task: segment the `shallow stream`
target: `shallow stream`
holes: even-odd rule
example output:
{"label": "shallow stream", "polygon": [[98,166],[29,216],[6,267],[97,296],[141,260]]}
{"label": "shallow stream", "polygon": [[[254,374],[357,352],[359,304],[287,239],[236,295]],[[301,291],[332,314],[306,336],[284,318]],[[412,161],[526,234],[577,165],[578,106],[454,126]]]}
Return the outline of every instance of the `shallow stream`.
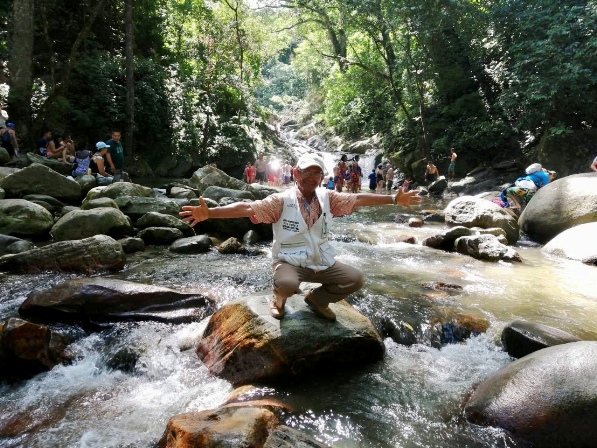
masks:
{"label": "shallow stream", "polygon": [[[441,231],[441,224],[427,224],[418,230],[396,222],[396,215],[407,218],[391,206],[359,209],[354,215],[334,220],[332,228],[339,259],[360,268],[366,274],[366,286],[350,300],[360,311],[376,320],[387,314],[402,316],[406,322],[424,321],[426,316],[457,312],[486,318],[490,324],[489,331],[464,343],[447,345],[439,349],[421,343],[406,348],[386,338],[387,354],[382,362],[335,374],[327,374],[287,387],[257,389],[255,396],[277,397],[295,409],[285,422],[337,448],[444,447],[517,447],[516,443],[500,430],[474,427],[461,418],[461,402],[472,386],[512,361],[500,348],[499,337],[503,325],[518,317],[564,329],[582,338],[593,339],[597,336],[597,292],[594,267],[544,256],[536,244],[523,240],[516,247],[525,262],[516,264],[483,262],[464,256],[398,242],[400,235],[412,235],[420,239]],[[194,347],[204,327],[204,322],[175,326],[153,323],[121,324],[100,333],[86,335],[72,346],[78,361],[18,384],[0,384],[0,447],[152,447],[160,437],[171,415],[214,408],[223,403],[232,389],[228,383],[210,375],[195,354]],[[131,257],[125,269],[113,277],[188,291],[198,291],[219,300],[220,305],[269,288],[271,276],[269,258],[222,255],[215,250],[203,255],[175,255],[162,248],[153,248]],[[0,319],[17,315],[19,305],[32,291],[45,289],[74,275],[44,274],[0,277]],[[126,373],[108,368],[108,360],[121,348],[129,347],[141,354],[133,372]],[[432,291],[421,286],[431,282],[443,282],[463,287],[448,293]],[[426,199],[420,208],[444,209],[445,201]]]}

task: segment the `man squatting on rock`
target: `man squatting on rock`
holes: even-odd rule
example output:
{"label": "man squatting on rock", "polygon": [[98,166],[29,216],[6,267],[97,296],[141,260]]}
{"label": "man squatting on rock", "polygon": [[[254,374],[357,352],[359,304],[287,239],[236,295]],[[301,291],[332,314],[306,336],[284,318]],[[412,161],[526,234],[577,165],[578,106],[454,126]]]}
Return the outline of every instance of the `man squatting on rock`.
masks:
{"label": "man squatting on rock", "polygon": [[332,216],[350,215],[356,207],[394,204],[409,207],[422,201],[416,190],[405,193],[401,187],[395,195],[364,193],[355,194],[341,193],[320,188],[325,171],[322,157],[310,154],[300,156],[294,171],[296,186],[285,191],[251,203],[239,202],[220,207],[208,208],[201,196],[199,206],[183,206],[179,216],[192,226],[207,219],[249,217],[253,223],[272,223],[274,236],[272,249],[273,267],[273,297],[270,301],[270,311],[273,318],[281,319],[285,313],[285,305],[287,298],[298,292],[301,281],[317,283],[322,285],[307,293],[304,300],[313,313],[334,322],[336,316],[328,305],[339,301],[361,288],[364,281],[362,273],[356,268],[335,260],[335,253],[328,241],[328,223]]}

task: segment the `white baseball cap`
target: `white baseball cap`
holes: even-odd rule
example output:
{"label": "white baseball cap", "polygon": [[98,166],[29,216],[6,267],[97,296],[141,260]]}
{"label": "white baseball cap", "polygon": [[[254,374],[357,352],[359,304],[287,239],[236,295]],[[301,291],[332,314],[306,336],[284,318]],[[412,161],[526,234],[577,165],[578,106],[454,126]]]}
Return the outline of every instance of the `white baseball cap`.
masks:
{"label": "white baseball cap", "polygon": [[298,160],[296,167],[298,169],[305,169],[312,166],[316,166],[320,168],[325,173],[324,163],[323,159],[319,156],[315,154],[303,154]]}

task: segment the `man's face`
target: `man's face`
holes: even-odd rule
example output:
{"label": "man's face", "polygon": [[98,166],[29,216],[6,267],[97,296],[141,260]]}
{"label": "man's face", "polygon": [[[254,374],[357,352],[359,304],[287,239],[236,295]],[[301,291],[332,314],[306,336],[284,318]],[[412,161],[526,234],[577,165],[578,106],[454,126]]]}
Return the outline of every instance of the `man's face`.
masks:
{"label": "man's face", "polygon": [[112,140],[117,143],[120,141],[121,137],[121,133],[119,132],[113,132],[112,135]]}
{"label": "man's face", "polygon": [[315,166],[311,166],[304,169],[303,170],[299,169],[294,169],[294,177],[298,185],[299,190],[304,194],[310,194],[314,192],[316,188],[320,185],[323,177],[323,173],[320,167]]}

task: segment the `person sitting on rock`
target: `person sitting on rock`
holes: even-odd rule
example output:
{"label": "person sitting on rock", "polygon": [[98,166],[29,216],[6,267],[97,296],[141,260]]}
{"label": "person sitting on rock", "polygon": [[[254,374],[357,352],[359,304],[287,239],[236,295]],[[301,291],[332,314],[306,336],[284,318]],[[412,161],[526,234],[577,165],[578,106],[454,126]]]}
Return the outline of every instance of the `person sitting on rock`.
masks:
{"label": "person sitting on rock", "polygon": [[270,314],[279,320],[285,315],[285,305],[287,298],[297,293],[301,282],[314,282],[322,285],[307,293],[304,299],[308,307],[316,314],[332,322],[337,318],[328,305],[339,301],[361,288],[364,280],[361,272],[354,267],[336,260],[334,251],[328,240],[329,221],[332,217],[352,214],[355,208],[362,206],[399,205],[408,207],[421,201],[417,190],[407,193],[400,188],[395,196],[367,193],[354,194],[331,191],[320,187],[325,171],[323,159],[317,155],[305,154],[300,157],[293,171],[296,186],[254,202],[238,202],[224,206],[208,208],[203,198],[199,198],[200,206],[183,206],[180,215],[185,222],[193,226],[202,221],[212,218],[232,218],[249,217],[253,223],[272,223],[274,237],[272,250],[273,266],[273,296],[270,301]]}
{"label": "person sitting on rock", "polygon": [[92,173],[96,175],[98,185],[107,185],[113,182],[113,177],[105,170],[106,162],[105,158],[109,148],[107,144],[102,141],[98,141],[96,145],[97,152],[91,157],[90,166]]}
{"label": "person sitting on rock", "polygon": [[87,174],[89,168],[91,163],[91,151],[87,149],[87,145],[83,144],[75,153],[74,168],[71,176],[75,178],[82,175]]}
{"label": "person sitting on rock", "polygon": [[525,170],[526,175],[518,178],[513,184],[502,191],[500,197],[506,208],[522,210],[526,206],[538,189],[539,189],[555,179],[557,172],[544,169],[539,163],[534,163]]}
{"label": "person sitting on rock", "polygon": [[0,140],[1,146],[5,148],[11,158],[18,155],[18,142],[15,130],[14,131],[15,125],[11,122],[7,123],[6,122],[6,126],[0,129]]}

